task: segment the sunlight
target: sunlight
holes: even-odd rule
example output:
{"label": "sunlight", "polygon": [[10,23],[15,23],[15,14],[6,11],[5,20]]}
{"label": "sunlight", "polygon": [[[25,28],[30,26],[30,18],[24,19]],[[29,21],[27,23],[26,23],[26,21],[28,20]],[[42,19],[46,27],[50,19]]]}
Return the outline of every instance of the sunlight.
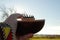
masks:
{"label": "sunlight", "polygon": [[18,21],[22,21],[22,19],[20,18],[18,19],[16,20]]}
{"label": "sunlight", "polygon": [[18,6],[17,4],[15,7],[14,5],[14,8],[16,12],[17,13],[24,14],[33,15],[29,8],[21,5]]}
{"label": "sunlight", "polygon": [[15,7],[16,13],[21,13],[19,14],[24,13],[25,13],[25,9],[24,8],[19,6],[20,7],[16,6]]}

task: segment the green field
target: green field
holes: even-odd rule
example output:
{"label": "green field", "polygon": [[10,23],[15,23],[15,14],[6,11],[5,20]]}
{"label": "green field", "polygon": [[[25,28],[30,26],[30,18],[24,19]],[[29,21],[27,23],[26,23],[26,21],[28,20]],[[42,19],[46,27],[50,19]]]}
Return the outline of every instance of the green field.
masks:
{"label": "green field", "polygon": [[60,40],[60,38],[51,38],[53,39],[49,38],[32,38],[29,40]]}
{"label": "green field", "polygon": [[39,36],[33,37],[29,40],[60,40],[60,36],[58,35],[43,35],[41,36],[37,37]]}
{"label": "green field", "polygon": [[45,39],[41,38],[43,39],[30,39],[33,40],[60,40],[60,39]]}

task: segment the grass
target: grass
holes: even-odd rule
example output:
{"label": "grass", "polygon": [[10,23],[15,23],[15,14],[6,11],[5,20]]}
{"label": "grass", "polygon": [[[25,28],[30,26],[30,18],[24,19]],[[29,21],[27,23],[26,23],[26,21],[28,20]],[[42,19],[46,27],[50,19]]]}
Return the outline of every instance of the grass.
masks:
{"label": "grass", "polygon": [[38,37],[38,36],[30,38],[30,40],[60,40],[60,36],[56,36],[54,35],[50,36],[52,35],[45,36],[47,35],[43,36]]}
{"label": "grass", "polygon": [[49,38],[32,38],[29,40],[60,40],[60,38],[51,38],[53,39]]}

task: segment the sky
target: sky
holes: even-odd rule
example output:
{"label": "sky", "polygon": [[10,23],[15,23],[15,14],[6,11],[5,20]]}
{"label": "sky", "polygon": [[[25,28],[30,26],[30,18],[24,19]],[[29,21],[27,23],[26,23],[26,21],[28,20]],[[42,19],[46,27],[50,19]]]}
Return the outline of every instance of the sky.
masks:
{"label": "sky", "polygon": [[[45,24],[41,31],[40,31],[36,34],[41,34],[54,35],[55,34],[56,35],[60,35],[60,0],[0,0],[0,6],[5,6],[9,8],[15,8],[18,13],[26,13],[31,15],[35,15],[33,16],[37,19],[45,19]],[[0,13],[0,16],[3,14],[1,13]],[[2,21],[1,19],[0,21]],[[0,17],[0,18],[1,18],[1,17]]]}

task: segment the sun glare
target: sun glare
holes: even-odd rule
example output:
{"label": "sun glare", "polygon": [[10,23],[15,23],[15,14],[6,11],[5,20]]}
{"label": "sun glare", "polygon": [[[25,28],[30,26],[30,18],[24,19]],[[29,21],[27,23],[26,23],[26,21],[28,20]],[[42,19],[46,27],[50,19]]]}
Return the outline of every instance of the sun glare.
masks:
{"label": "sun glare", "polygon": [[17,13],[25,13],[25,12],[24,8],[20,7],[17,7],[16,5],[15,9]]}

